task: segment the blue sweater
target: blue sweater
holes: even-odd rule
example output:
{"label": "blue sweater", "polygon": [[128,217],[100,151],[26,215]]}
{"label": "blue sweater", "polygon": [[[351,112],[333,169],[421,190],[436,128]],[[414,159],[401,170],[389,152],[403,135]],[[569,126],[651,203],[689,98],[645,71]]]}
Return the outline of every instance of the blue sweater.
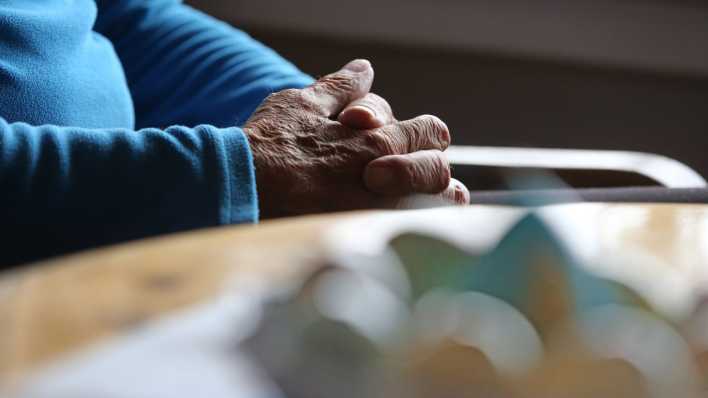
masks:
{"label": "blue sweater", "polygon": [[307,85],[312,79],[242,32],[173,0],[9,0],[0,2],[0,234],[0,267],[92,247],[176,231],[235,223],[255,222],[258,216],[254,169],[247,140],[239,127],[268,94],[282,89]]}

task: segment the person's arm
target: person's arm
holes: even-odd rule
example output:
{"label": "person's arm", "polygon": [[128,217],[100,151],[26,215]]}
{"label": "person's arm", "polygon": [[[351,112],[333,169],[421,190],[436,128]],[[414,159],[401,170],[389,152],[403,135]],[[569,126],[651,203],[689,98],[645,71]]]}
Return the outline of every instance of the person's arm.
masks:
{"label": "person's arm", "polygon": [[314,81],[274,52],[251,38],[245,33],[182,4],[180,0],[97,0],[99,15],[94,29],[111,40],[123,64],[136,108],[137,127],[169,126],[174,124],[193,125],[206,123],[222,127],[243,125],[256,107],[270,94],[288,88],[300,88],[310,84]]}
{"label": "person's arm", "polygon": [[155,235],[203,227],[256,221],[258,215],[253,164],[246,137],[240,128],[220,129],[206,125],[193,128],[173,127],[164,130],[150,129],[135,131],[116,129],[88,129],[51,126],[33,126],[23,123],[9,123],[0,117],[0,219],[3,242],[0,257],[0,267],[88,248]]}

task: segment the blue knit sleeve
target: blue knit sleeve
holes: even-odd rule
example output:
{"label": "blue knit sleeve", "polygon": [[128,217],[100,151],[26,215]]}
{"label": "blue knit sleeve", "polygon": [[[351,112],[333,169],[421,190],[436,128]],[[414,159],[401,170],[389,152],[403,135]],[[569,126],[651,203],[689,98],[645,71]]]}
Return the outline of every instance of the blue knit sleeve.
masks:
{"label": "blue knit sleeve", "polygon": [[167,126],[174,124],[193,125],[206,123],[221,127],[242,125],[268,94],[287,88],[299,88],[311,83],[312,79],[271,50],[251,38],[245,33],[185,5],[178,0],[97,0],[98,14],[95,30],[111,40],[123,64],[135,105],[137,126],[142,127]]}
{"label": "blue knit sleeve", "polygon": [[177,126],[164,129],[145,129],[138,131],[118,129],[89,129],[52,126],[33,126],[23,123],[9,123],[0,117],[0,221],[3,232],[12,232],[3,238],[3,248],[0,254],[0,267],[88,248],[161,234],[217,225],[257,221],[257,203],[251,155],[245,134],[237,127],[221,129],[206,124],[191,128]]}

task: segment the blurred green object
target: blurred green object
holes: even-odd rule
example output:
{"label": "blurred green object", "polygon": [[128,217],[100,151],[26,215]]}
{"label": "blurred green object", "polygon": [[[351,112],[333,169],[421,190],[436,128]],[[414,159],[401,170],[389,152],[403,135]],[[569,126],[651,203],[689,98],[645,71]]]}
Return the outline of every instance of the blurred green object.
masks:
{"label": "blurred green object", "polygon": [[464,280],[458,277],[468,271],[478,264],[479,258],[447,242],[423,235],[411,233],[398,236],[392,240],[390,244],[394,251],[403,263],[411,285],[412,296],[415,301],[429,291],[436,288],[443,288],[451,290],[463,290],[465,286]]}
{"label": "blurred green object", "polygon": [[441,240],[416,234],[408,234],[398,237],[391,242],[391,246],[404,264],[412,285],[415,300],[431,289],[442,288],[453,291],[473,291],[483,293],[502,300],[522,312],[542,334],[558,321],[570,318],[594,307],[611,304],[645,307],[644,301],[626,287],[615,282],[597,277],[584,269],[551,230],[539,217],[531,213],[523,218],[510,230],[493,250],[480,256],[474,255]]}

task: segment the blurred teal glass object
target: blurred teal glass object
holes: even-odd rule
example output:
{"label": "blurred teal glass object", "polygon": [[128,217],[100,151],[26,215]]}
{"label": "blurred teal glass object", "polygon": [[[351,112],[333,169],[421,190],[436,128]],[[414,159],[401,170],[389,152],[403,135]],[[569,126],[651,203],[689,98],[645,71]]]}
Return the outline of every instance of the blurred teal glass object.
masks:
{"label": "blurred teal glass object", "polygon": [[608,304],[643,305],[642,301],[626,287],[612,281],[596,277],[580,266],[577,261],[550,229],[537,215],[530,213],[518,222],[490,252],[479,256],[473,255],[448,243],[429,237],[413,234],[402,235],[390,243],[407,270],[413,289],[415,300],[431,289],[443,288],[452,291],[476,291],[500,299],[518,309],[541,331],[549,327],[549,323],[568,318],[592,308]]}
{"label": "blurred teal glass object", "polygon": [[464,280],[458,279],[459,275],[475,266],[478,261],[477,257],[447,242],[427,236],[416,234],[404,234],[392,240],[391,246],[405,267],[411,285],[413,298],[418,299],[429,290],[437,288],[444,288],[457,291],[463,290],[465,285]]}
{"label": "blurred teal glass object", "polygon": [[565,292],[573,308],[578,312],[600,305],[627,303],[631,301],[624,288],[614,282],[596,277],[581,267],[556,236],[536,215],[530,214],[517,223],[489,254],[481,258],[478,264],[464,273],[465,289],[483,292],[495,296],[523,309],[533,299],[533,295],[547,293],[553,290]]}

